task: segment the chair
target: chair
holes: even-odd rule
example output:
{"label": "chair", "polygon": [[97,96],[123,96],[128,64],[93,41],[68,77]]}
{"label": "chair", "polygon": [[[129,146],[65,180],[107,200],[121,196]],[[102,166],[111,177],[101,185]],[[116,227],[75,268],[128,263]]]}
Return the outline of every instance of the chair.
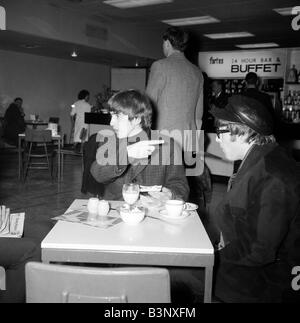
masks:
{"label": "chair", "polygon": [[[50,161],[49,161],[52,156],[52,152],[49,151],[49,144],[52,143],[52,134],[51,130],[46,130],[26,129],[25,134],[25,138],[24,157],[25,161],[24,174],[23,180],[25,183],[29,169],[48,169],[50,174],[52,180],[52,171]],[[42,158],[46,161],[41,161]],[[31,161],[36,159],[36,162]]]}
{"label": "chair", "polygon": [[25,269],[26,275],[26,299],[27,303],[161,303],[166,303],[170,302],[170,277],[167,269],[160,268],[128,267],[98,268],[48,264],[33,262],[28,262]]}
{"label": "chair", "polygon": [[78,150],[76,150],[72,144],[63,144],[63,148],[62,146],[60,153],[61,163],[61,176],[63,179],[64,169],[64,160],[65,156],[72,156],[79,157],[81,158],[82,168],[82,172],[83,170],[83,145],[85,142],[86,138],[88,134],[86,129],[82,127],[80,136],[81,142],[80,149]]}
{"label": "chair", "polygon": [[5,290],[6,288],[6,277],[5,270],[1,265],[0,268],[0,290]]}

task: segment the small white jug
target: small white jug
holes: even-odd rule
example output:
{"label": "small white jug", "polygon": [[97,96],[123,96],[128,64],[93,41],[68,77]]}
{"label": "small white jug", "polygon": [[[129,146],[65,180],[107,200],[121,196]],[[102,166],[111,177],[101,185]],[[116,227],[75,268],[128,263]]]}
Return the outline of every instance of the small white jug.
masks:
{"label": "small white jug", "polygon": [[97,214],[98,210],[98,206],[99,200],[98,198],[90,198],[88,201],[87,208],[89,213],[92,214]]}

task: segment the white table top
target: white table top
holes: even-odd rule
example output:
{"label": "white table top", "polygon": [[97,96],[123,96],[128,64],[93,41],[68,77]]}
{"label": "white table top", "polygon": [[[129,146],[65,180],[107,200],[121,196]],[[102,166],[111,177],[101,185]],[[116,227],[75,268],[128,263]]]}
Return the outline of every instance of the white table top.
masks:
{"label": "white table top", "polygon": [[[214,250],[209,238],[197,213],[194,211],[189,217],[179,223],[169,223],[147,217],[140,223],[134,226],[126,224],[122,221],[112,227],[106,228],[91,227],[83,224],[60,221],[57,222],[54,227],[42,242],[41,249],[60,249],[110,251],[133,252],[189,253],[202,254],[213,254]],[[87,200],[75,200],[68,210],[86,210]],[[111,201],[111,207],[115,207],[125,202]],[[117,211],[111,210],[108,215],[118,217],[119,215]],[[158,212],[155,216],[159,216]]]}

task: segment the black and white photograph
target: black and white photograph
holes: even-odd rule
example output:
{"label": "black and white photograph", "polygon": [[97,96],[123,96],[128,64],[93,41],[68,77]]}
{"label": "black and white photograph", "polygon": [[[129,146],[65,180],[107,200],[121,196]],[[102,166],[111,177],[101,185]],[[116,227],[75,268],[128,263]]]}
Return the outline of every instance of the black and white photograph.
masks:
{"label": "black and white photograph", "polygon": [[101,303],[98,319],[200,319],[207,304],[245,303],[256,304],[300,304],[300,0],[0,0],[0,304],[57,303]]}

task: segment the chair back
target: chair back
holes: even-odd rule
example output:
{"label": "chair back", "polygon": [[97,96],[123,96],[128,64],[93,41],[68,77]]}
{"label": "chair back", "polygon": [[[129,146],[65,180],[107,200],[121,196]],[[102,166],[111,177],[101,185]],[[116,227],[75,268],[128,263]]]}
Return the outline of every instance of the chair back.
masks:
{"label": "chair back", "polygon": [[49,119],[49,123],[53,123],[58,124],[59,122],[59,117],[50,117]]}
{"label": "chair back", "polygon": [[25,141],[29,142],[44,143],[48,143],[52,141],[52,131],[50,130],[39,130],[27,128],[25,131]]}
{"label": "chair back", "polygon": [[26,264],[26,299],[27,303],[166,303],[170,302],[170,279],[168,270],[161,268],[128,267],[98,268],[48,264],[30,262]]}

